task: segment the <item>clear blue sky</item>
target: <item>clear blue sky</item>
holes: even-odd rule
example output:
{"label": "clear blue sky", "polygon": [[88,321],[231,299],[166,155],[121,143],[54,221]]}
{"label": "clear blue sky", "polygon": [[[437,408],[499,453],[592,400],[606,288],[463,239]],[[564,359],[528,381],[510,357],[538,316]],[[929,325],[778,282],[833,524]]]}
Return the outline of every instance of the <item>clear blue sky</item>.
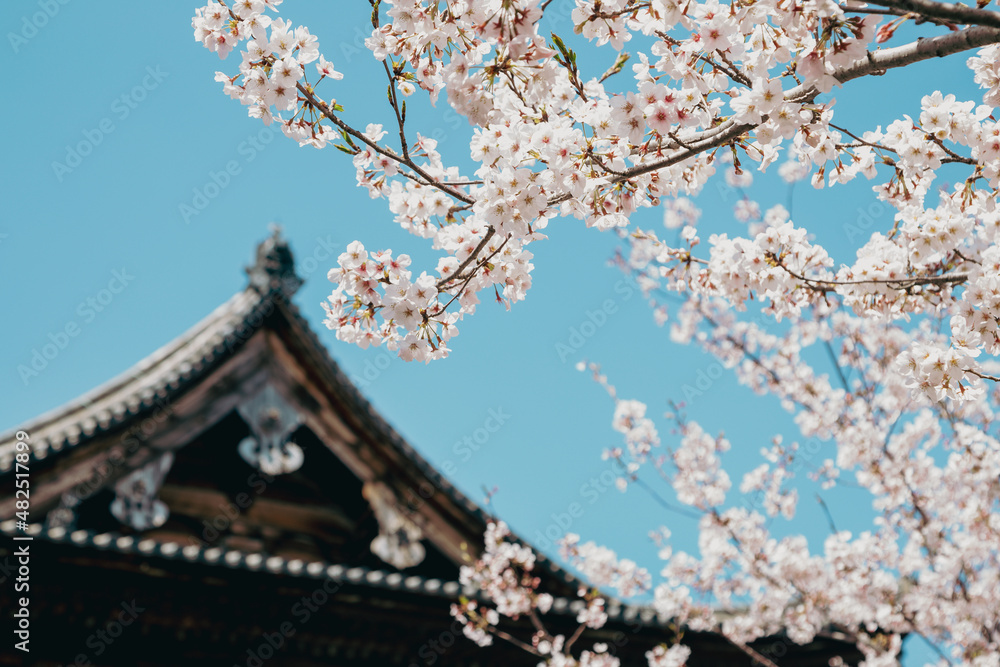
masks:
{"label": "clear blue sky", "polygon": [[[244,269],[271,222],[281,223],[300,263],[327,244],[360,240],[370,249],[390,248],[435,265],[426,243],[399,230],[386,206],[355,187],[350,159],[333,149],[300,148],[274,131],[273,138],[212,80],[216,69],[235,74],[238,58],[221,61],[193,40],[190,24],[194,2],[49,2],[51,17],[43,15],[45,2],[3,3],[0,18],[7,58],[8,102],[0,107],[3,197],[0,224],[0,302],[5,322],[0,357],[0,430],[6,430],[107,380],[173,339],[245,285]],[[594,491],[582,488],[609,468],[599,451],[621,442],[610,426],[613,404],[600,388],[572,367],[581,358],[599,361],[623,397],[645,400],[657,419],[702,373],[715,375],[714,360],[696,349],[672,344],[639,293],[615,288],[623,276],[605,264],[619,241],[572,220],[556,220],[546,230],[552,240],[533,245],[536,269],[529,298],[509,312],[488,302],[463,323],[450,358],[427,366],[388,360],[382,349],[363,351],[339,342],[322,325],[320,304],[331,288],[324,276],[332,261],[318,264],[295,300],[348,375],[373,378],[359,384],[383,415],[434,464],[453,463],[458,486],[481,502],[483,485],[500,487],[493,509],[532,542],[576,501],[586,510],[569,528],[657,571],[660,567],[646,532],[664,523],[673,530],[675,548],[696,551],[694,521],[666,513],[636,489]],[[361,43],[370,11],[366,2],[329,2],[289,0],[281,14],[319,35],[322,52],[346,75],[333,93],[355,125],[389,121],[383,72]],[[689,404],[688,415],[712,431],[724,430],[734,445],[724,459],[734,481],[761,462],[758,452],[777,431],[795,439],[793,423],[773,399],[757,397],[725,374]],[[856,128],[887,124],[903,114],[918,115],[921,91],[906,83],[919,80],[965,99],[978,99],[962,56],[850,85],[838,95],[837,120]],[[812,230],[840,261],[851,262],[854,250],[844,230],[874,198],[864,183],[832,192],[796,187],[793,219]],[[439,139],[446,161],[469,164],[466,121],[411,101],[409,125]],[[870,524],[869,498],[847,490],[823,493],[840,529],[862,530]],[[827,533],[826,519],[813,499],[814,488],[802,478],[800,516],[789,526],[774,524],[777,534],[803,530],[816,550]],[[69,324],[80,330],[38,376],[23,382],[17,368]],[[615,311],[580,350],[562,360],[555,349],[610,298]],[[240,171],[188,222],[180,211],[232,160]],[[482,426],[492,409],[510,417],[467,461],[455,445]],[[697,202],[712,227],[738,233],[727,203],[708,195]],[[785,201],[788,189],[774,175],[751,190],[764,206]],[[614,56],[569,41],[581,50],[581,65],[601,73]],[[119,272],[128,283],[108,304],[89,305]],[[637,214],[636,223],[660,229],[660,210]],[[813,461],[833,456],[833,444],[825,442]],[[673,442],[668,423],[658,418],[665,445]],[[876,225],[892,226],[885,207]],[[67,155],[82,142],[86,156]]]}

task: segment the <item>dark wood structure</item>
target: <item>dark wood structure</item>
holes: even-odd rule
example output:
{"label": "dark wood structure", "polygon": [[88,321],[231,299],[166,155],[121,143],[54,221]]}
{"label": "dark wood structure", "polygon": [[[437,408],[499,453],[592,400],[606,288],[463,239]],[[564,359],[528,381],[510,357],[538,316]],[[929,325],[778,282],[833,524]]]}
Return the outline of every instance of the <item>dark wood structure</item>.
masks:
{"label": "dark wood structure", "polygon": [[[7,621],[23,595],[30,599],[30,654],[14,650],[10,632],[0,651],[0,664],[125,666],[314,666],[535,665],[539,660],[507,644],[481,650],[464,637],[448,615],[449,604],[462,594],[457,568],[481,543],[487,517],[424,460],[370,406],[338,368],[289,299],[300,285],[287,244],[277,234],[260,246],[246,288],[176,340],[105,385],[19,428],[30,437],[30,524],[26,533],[15,524],[15,430],[0,436],[0,577],[0,601]],[[647,609],[609,601],[609,626],[591,633],[584,644],[605,640],[626,665],[645,665],[644,652],[674,636],[669,622]],[[854,665],[859,657],[851,647],[831,638],[800,648],[778,637],[754,645],[780,665],[824,665],[835,654]],[[558,598],[549,619],[555,630],[571,633],[575,628],[577,580],[542,558],[543,587]],[[684,641],[694,649],[690,665],[751,665],[747,656],[715,634],[686,632]],[[15,593],[18,548],[30,548],[30,592]],[[27,533],[32,541],[12,541]]]}

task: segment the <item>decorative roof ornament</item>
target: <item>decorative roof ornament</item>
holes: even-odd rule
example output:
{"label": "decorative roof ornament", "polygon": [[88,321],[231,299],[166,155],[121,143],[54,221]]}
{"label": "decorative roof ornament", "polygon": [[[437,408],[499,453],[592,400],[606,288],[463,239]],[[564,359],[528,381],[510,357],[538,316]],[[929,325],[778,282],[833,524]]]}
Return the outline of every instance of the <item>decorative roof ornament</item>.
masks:
{"label": "decorative roof ornament", "polygon": [[258,245],[254,265],[246,269],[249,279],[250,285],[260,293],[265,294],[272,292],[279,292],[288,297],[294,294],[304,282],[295,272],[294,258],[286,240],[281,236],[282,228],[276,224],[271,224],[270,229],[273,235]]}
{"label": "decorative roof ornament", "polygon": [[162,526],[169,516],[169,509],[166,504],[156,498],[159,490],[174,460],[172,452],[166,452],[158,458],[119,480],[115,485],[116,497],[110,506],[111,513],[121,522],[139,531]]}
{"label": "decorative roof ornament", "polygon": [[395,496],[386,484],[379,482],[366,482],[362,489],[362,494],[368,501],[379,524],[379,534],[371,543],[371,551],[382,560],[400,570],[412,567],[422,562],[426,554],[423,546],[420,542],[423,538],[420,528],[411,520],[398,510]]}
{"label": "decorative roof ornament", "polygon": [[50,511],[47,516],[45,525],[47,529],[60,528],[71,530],[75,528],[77,518],[75,508],[80,504],[80,500],[74,493],[66,492],[61,495],[59,505]]}
{"label": "decorative roof ornament", "polygon": [[253,397],[237,407],[237,411],[248,425],[252,435],[243,439],[237,447],[241,457],[254,467],[270,475],[279,475],[293,472],[302,466],[304,459],[304,453],[301,447],[289,439],[302,422],[302,418],[294,408],[286,402],[272,386],[268,385]]}

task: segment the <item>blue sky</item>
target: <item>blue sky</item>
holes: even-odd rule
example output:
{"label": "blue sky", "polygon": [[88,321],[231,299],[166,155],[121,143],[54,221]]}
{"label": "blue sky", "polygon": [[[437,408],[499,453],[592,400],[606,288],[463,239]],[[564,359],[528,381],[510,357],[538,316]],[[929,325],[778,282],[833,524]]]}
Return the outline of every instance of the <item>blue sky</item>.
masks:
{"label": "blue sky", "polygon": [[[330,245],[360,240],[369,248],[407,252],[429,269],[437,262],[426,243],[399,230],[386,206],[354,186],[354,170],[345,154],[300,147],[252,119],[212,80],[216,69],[235,74],[238,58],[221,61],[192,39],[192,3],[82,2],[47,0],[0,5],[10,101],[0,107],[3,194],[0,222],[0,305],[6,319],[0,355],[0,429],[12,428],[116,375],[174,338],[246,285],[243,270],[273,221],[283,225],[307,281],[294,300],[337,360],[382,413],[430,461],[451,471],[458,486],[481,502],[483,485],[499,487],[493,509],[527,539],[537,541],[574,502],[584,508],[569,528],[659,571],[648,530],[667,524],[677,549],[696,550],[694,521],[665,512],[635,488],[623,494],[602,484],[601,449],[621,443],[610,425],[613,405],[602,389],[572,367],[581,358],[600,362],[622,397],[647,401],[667,446],[675,441],[662,414],[704,375],[712,383],[690,402],[686,413],[711,432],[724,431],[733,443],[725,463],[737,487],[741,473],[760,463],[759,451],[776,432],[795,439],[793,423],[772,398],[755,396],[698,349],[676,346],[654,322],[645,300],[607,263],[619,241],[568,218],[548,225],[550,240],[534,244],[534,283],[527,300],[508,312],[485,299],[479,313],[463,322],[449,359],[426,366],[403,363],[379,348],[363,351],[339,342],[323,326],[320,304],[331,288],[324,275],[334,260],[321,261]],[[281,14],[319,36],[322,51],[346,77],[320,92],[337,98],[355,126],[389,121],[383,71],[362,45],[370,13],[366,3],[288,1]],[[858,130],[919,113],[919,97],[936,87],[965,99],[979,99],[961,55],[848,85],[838,96],[837,121]],[[851,262],[856,242],[847,231],[874,200],[867,184],[858,183],[831,193],[800,184],[794,192],[794,220],[813,231],[839,261]],[[468,126],[443,104],[435,110],[412,99],[407,125],[437,139],[445,160],[468,166]],[[823,493],[839,528],[863,530],[871,517],[868,497],[847,489]],[[828,526],[808,483],[802,485],[799,516],[789,527],[776,522],[775,532],[803,531],[818,550]],[[734,201],[707,194],[697,202],[709,227],[740,233],[729,212]],[[67,327],[76,333],[37,376],[23,377],[18,368]],[[788,188],[773,174],[750,190],[764,206],[786,201]],[[475,452],[459,445],[484,425],[492,409],[510,416]],[[568,38],[581,52],[581,66],[601,73],[615,58]],[[560,355],[577,329],[608,314],[578,351]],[[634,217],[639,225],[660,230],[661,210],[647,210]],[[870,229],[891,227],[891,214],[882,206]],[[833,443],[821,443],[809,464],[833,456]],[[203,209],[185,219],[181,205],[193,206],[201,194]],[[571,38],[568,22],[554,28]],[[119,292],[100,302],[110,286]]]}

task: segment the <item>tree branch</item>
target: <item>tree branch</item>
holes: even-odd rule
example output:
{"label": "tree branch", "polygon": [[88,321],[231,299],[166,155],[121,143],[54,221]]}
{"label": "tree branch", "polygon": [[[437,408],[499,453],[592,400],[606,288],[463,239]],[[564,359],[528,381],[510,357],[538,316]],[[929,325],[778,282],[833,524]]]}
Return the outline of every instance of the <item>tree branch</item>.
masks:
{"label": "tree branch", "polygon": [[865,0],[872,4],[893,8],[901,11],[945,20],[964,25],[975,25],[1000,28],[1000,13],[987,10],[968,7],[959,4],[941,3],[930,0]]}
{"label": "tree branch", "polygon": [[309,87],[297,82],[296,88],[302,94],[312,107],[318,110],[329,120],[339,128],[371,148],[378,153],[394,161],[407,166],[424,179],[430,187],[438,189],[452,197],[467,204],[472,204],[476,201],[468,195],[445,185],[435,180],[411,160],[399,155],[393,151],[383,147],[363,134],[359,132],[336,116],[328,104],[319,99]]}
{"label": "tree branch", "polygon": [[443,278],[437,283],[436,287],[440,290],[443,285],[459,277],[462,271],[471,263],[475,260],[479,253],[486,245],[495,233],[495,229],[490,226],[483,238],[468,258],[461,263],[451,275]]}
{"label": "tree branch", "polygon": [[766,667],[778,667],[778,665],[748,645],[741,642],[724,634],[720,633],[726,640],[745,653],[755,661],[760,664]]}
{"label": "tree branch", "polygon": [[[869,53],[867,58],[838,70],[832,75],[842,83],[858,78],[905,66],[935,57],[941,57],[995,43],[1000,42],[1000,29],[977,26],[937,37],[922,39],[901,46]],[[633,167],[611,180],[616,183],[679,163],[700,153],[729,143],[745,133],[755,128],[755,124],[737,123],[730,119],[718,126],[683,139],[687,147],[666,157]],[[814,86],[801,84],[785,92],[785,99],[792,102],[809,103],[820,94]],[[555,197],[549,201],[550,205],[558,204],[573,197],[567,193]]]}
{"label": "tree branch", "polygon": [[811,287],[825,285],[832,287],[871,284],[884,284],[894,289],[907,290],[913,287],[924,285],[939,285],[960,284],[968,280],[968,273],[956,273],[937,276],[923,276],[895,279],[874,279],[843,281],[834,281],[822,279],[810,278],[796,273],[783,264],[779,263],[780,267],[793,277],[806,283]]}
{"label": "tree branch", "polygon": [[[979,26],[931,38],[921,39],[901,46],[869,53],[867,59],[858,61],[835,72],[834,76],[842,83],[864,76],[905,66],[935,57],[943,57],[964,51],[1000,42],[1000,29]],[[799,86],[786,93],[785,98],[794,101],[797,93],[810,102],[816,95],[804,86]]]}
{"label": "tree branch", "polygon": [[845,13],[851,13],[892,16],[912,18],[916,24],[927,23],[944,26],[954,30],[956,28],[954,23],[952,22],[927,16],[917,16],[909,12],[893,8],[867,7],[851,7],[841,4],[840,7]]}
{"label": "tree branch", "polygon": [[965,369],[965,372],[978,377],[982,379],[1000,383],[1000,377],[998,377],[986,374],[970,369]]}
{"label": "tree branch", "polygon": [[389,81],[389,95],[390,103],[396,116],[399,129],[399,135],[402,153],[405,160],[410,160],[409,152],[404,129],[404,118],[401,114],[395,84],[395,78],[389,67],[388,62],[391,59],[387,56],[383,61],[383,65]]}

